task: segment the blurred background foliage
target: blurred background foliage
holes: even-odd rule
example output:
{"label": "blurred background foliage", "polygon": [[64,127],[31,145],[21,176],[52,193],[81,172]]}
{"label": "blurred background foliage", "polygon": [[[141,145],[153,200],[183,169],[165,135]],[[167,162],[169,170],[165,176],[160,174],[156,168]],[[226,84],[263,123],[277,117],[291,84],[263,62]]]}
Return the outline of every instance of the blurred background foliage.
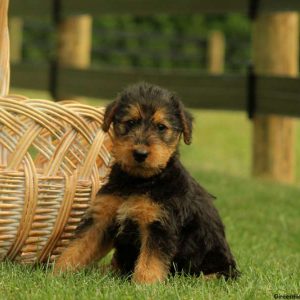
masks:
{"label": "blurred background foliage", "polygon": [[[250,22],[246,16],[235,14],[224,16],[213,16],[191,15],[172,16],[168,15],[142,16],[123,15],[119,16],[104,16],[93,19],[93,39],[92,62],[94,66],[113,66],[123,68],[136,67],[140,68],[173,69],[191,69],[205,71],[207,67],[207,50],[209,33],[213,30],[219,30],[224,33],[226,40],[226,57],[225,72],[244,72],[250,59]],[[30,62],[37,62],[50,59],[55,45],[54,41],[53,30],[51,23],[40,19],[25,20],[23,55],[24,60]]]}

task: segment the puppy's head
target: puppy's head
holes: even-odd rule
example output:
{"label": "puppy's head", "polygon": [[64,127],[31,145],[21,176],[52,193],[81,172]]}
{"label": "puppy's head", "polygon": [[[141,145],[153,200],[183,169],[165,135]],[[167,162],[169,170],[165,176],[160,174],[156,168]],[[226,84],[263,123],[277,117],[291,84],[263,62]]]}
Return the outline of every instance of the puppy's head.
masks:
{"label": "puppy's head", "polygon": [[103,125],[103,130],[107,132],[111,124],[113,124],[114,140],[113,154],[117,163],[119,163],[123,170],[134,176],[143,177],[150,177],[159,173],[167,164],[170,158],[176,151],[181,135],[187,145],[191,143],[192,129],[192,117],[184,108],[177,96],[163,88],[145,83],[141,83],[129,87],[120,94],[114,102],[107,106],[105,113]]}

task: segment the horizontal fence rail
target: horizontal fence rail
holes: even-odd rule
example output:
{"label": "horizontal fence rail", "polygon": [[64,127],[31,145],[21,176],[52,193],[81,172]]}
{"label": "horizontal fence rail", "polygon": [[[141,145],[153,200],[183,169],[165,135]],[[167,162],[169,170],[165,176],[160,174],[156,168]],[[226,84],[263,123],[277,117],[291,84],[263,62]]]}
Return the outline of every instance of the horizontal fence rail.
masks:
{"label": "horizontal fence rail", "polygon": [[[112,1],[102,0],[32,0],[10,0],[10,15],[15,16],[30,17],[35,16],[46,17],[50,17],[53,10],[54,3],[58,4],[61,8],[61,12],[62,16],[66,16],[74,14],[88,14],[93,16],[97,16],[105,14],[129,14],[144,15],[156,13],[184,14],[187,13],[209,13],[216,14],[236,12],[243,13],[249,13],[255,0],[166,0],[114,0]],[[262,0],[257,2],[257,12],[264,13],[280,11],[300,11],[300,0]]]}
{"label": "horizontal fence rail", "polygon": [[[201,74],[197,72],[171,71],[162,71],[142,69],[127,70],[113,69],[94,69],[80,70],[76,69],[60,68],[57,74],[57,95],[79,95],[98,98],[106,98],[111,99],[115,97],[117,93],[129,84],[142,80],[148,81],[155,84],[161,85],[177,92],[187,106],[195,108],[219,109],[247,111],[248,104],[247,102],[249,90],[247,76],[243,75],[227,75],[217,76]],[[300,117],[300,78],[264,77],[259,75],[256,79],[255,100],[256,113],[271,113],[296,117]],[[50,76],[50,67],[46,65],[16,64],[12,66],[12,86],[14,87],[43,90],[49,90]]]}

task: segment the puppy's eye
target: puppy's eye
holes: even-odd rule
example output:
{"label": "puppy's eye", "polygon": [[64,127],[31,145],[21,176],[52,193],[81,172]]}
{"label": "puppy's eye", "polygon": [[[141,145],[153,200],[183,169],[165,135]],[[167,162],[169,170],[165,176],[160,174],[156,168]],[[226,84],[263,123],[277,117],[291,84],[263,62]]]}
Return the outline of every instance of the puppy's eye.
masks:
{"label": "puppy's eye", "polygon": [[157,129],[162,132],[166,130],[168,128],[163,124],[157,124]]}
{"label": "puppy's eye", "polygon": [[127,122],[126,120],[126,125],[131,128],[132,127],[137,124],[137,121],[135,120],[128,120]]}

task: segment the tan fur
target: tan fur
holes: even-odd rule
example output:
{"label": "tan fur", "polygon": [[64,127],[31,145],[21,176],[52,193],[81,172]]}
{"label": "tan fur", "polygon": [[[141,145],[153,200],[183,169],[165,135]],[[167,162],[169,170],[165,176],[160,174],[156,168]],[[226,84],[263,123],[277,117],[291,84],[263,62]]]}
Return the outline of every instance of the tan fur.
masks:
{"label": "tan fur", "polygon": [[[143,177],[150,177],[155,175],[161,172],[161,170],[165,168],[171,156],[176,149],[180,136],[179,138],[179,134],[174,140],[173,144],[169,146],[163,143],[159,140],[154,137],[151,141],[151,146],[135,145],[133,141],[124,139],[119,139],[115,138],[114,143],[113,153],[116,158],[116,161],[120,163],[123,169],[130,174],[134,176]],[[145,162],[144,166],[138,166],[135,161],[132,154],[133,150],[137,149],[143,147],[149,151],[149,155]],[[169,133],[173,135],[173,132]]]}
{"label": "tan fur", "polygon": [[120,207],[117,213],[117,220],[121,225],[126,219],[130,219],[138,223],[140,232],[141,244],[140,254],[136,264],[133,276],[133,280],[138,283],[153,283],[158,281],[162,281],[166,278],[168,271],[168,264],[153,250],[152,250],[147,246],[149,234],[148,229],[148,225],[156,221],[160,221],[163,222],[164,213],[159,205],[151,200],[146,194],[145,196],[129,197]]}
{"label": "tan fur", "polygon": [[101,235],[96,227],[92,227],[88,230],[87,230],[81,238],[77,239],[64,251],[55,264],[54,273],[58,273],[68,271],[74,271],[79,269],[88,265],[94,261],[99,259],[107,254],[112,248],[112,244],[108,244],[104,247],[99,247],[101,240]]}
{"label": "tan fur", "polygon": [[176,149],[177,143],[177,138],[173,145],[171,145],[167,146],[167,145],[158,141],[156,143],[152,143],[151,147],[150,148],[151,156],[150,154],[147,160],[149,167],[153,168],[157,168],[160,171],[165,168],[170,158]]}
{"label": "tan fur", "polygon": [[103,235],[106,229],[113,221],[116,215],[118,209],[123,200],[121,198],[108,195],[110,196],[99,196],[93,205],[92,212],[95,224],[83,233],[75,240],[71,244],[62,254],[56,262],[54,272],[57,273],[67,271],[74,271],[88,265],[94,261],[98,260],[106,255],[113,247],[111,240],[107,243],[102,243]]}
{"label": "tan fur", "polygon": [[126,219],[130,219],[136,222],[141,226],[145,226],[155,221],[162,220],[164,214],[160,206],[156,203],[152,201],[149,197],[145,195],[146,196],[134,196],[129,198],[122,204],[118,210],[117,215],[117,219],[120,224]]}
{"label": "tan fur", "polygon": [[135,104],[137,105],[130,105],[128,111],[128,115],[124,117],[125,118],[121,121],[125,122],[132,119],[139,119],[143,117],[143,114],[141,109],[139,105],[140,104]]}
{"label": "tan fur", "polygon": [[[159,173],[160,171],[159,167],[155,163],[155,159],[153,159],[154,165],[148,165],[147,163],[143,166],[138,166],[135,161],[132,154],[133,150],[137,148],[132,141],[123,139],[115,139],[114,142],[113,154],[117,161],[122,167],[125,171],[134,176],[150,177],[154,175]],[[152,152],[150,147],[150,153],[149,157],[152,156],[156,157],[156,153]]]}
{"label": "tan fur", "polygon": [[166,111],[163,109],[161,108],[157,110],[154,114],[152,118],[154,123],[158,124],[162,124],[169,128],[170,126],[171,125],[167,122],[167,118]]}
{"label": "tan fur", "polygon": [[204,277],[204,279],[208,281],[209,280],[215,280],[219,278],[220,277],[216,274],[210,274],[202,276]]}
{"label": "tan fur", "polygon": [[124,200],[124,199],[118,196],[112,195],[101,195],[99,196],[98,196],[93,204],[91,212],[97,227],[102,228],[106,226],[107,224],[111,224],[116,215],[116,213],[119,208],[122,204]]}
{"label": "tan fur", "polygon": [[167,276],[168,272],[168,263],[161,258],[156,251],[147,247],[148,238],[149,234],[146,225],[140,225],[141,235],[141,245],[140,254],[136,263],[133,276],[133,281],[140,284],[151,284],[157,282],[161,282],[165,280]]}
{"label": "tan fur", "polygon": [[[176,149],[180,138],[180,134],[172,130],[171,126],[167,120],[167,114],[165,109],[160,108],[153,114],[152,121],[154,125],[162,124],[167,127],[164,133],[166,139],[174,142],[167,145],[158,138],[155,132],[151,133],[151,131],[147,132],[149,142],[150,146],[136,142],[137,139],[143,139],[145,134],[144,130],[140,128],[135,129],[134,136],[123,136],[119,137],[115,136],[114,139],[113,155],[118,163],[122,166],[123,170],[134,176],[147,178],[159,174],[166,166],[170,158]],[[136,120],[144,117],[139,104],[129,106],[126,116],[124,116],[120,123],[114,125],[122,132],[125,130],[124,123],[129,120]],[[132,154],[134,150],[139,150],[142,148],[148,151],[149,155],[143,165],[137,164]]]}
{"label": "tan fur", "polygon": [[115,138],[114,140],[113,155],[118,163],[120,163],[123,168],[127,171],[126,167],[128,167],[128,172],[135,164],[134,159],[132,155],[133,147],[134,145],[132,141],[124,139],[119,139]]}
{"label": "tan fur", "polygon": [[[166,129],[164,135],[167,139],[171,139],[176,137],[176,133],[170,128],[172,128],[171,124],[166,120],[168,120],[166,110],[161,108],[156,111],[153,116],[153,121],[156,125],[161,124],[166,126]],[[178,144],[180,136],[178,134],[178,139],[176,139],[176,141],[174,145],[175,146]],[[172,146],[171,144],[171,148],[173,148]]]}

